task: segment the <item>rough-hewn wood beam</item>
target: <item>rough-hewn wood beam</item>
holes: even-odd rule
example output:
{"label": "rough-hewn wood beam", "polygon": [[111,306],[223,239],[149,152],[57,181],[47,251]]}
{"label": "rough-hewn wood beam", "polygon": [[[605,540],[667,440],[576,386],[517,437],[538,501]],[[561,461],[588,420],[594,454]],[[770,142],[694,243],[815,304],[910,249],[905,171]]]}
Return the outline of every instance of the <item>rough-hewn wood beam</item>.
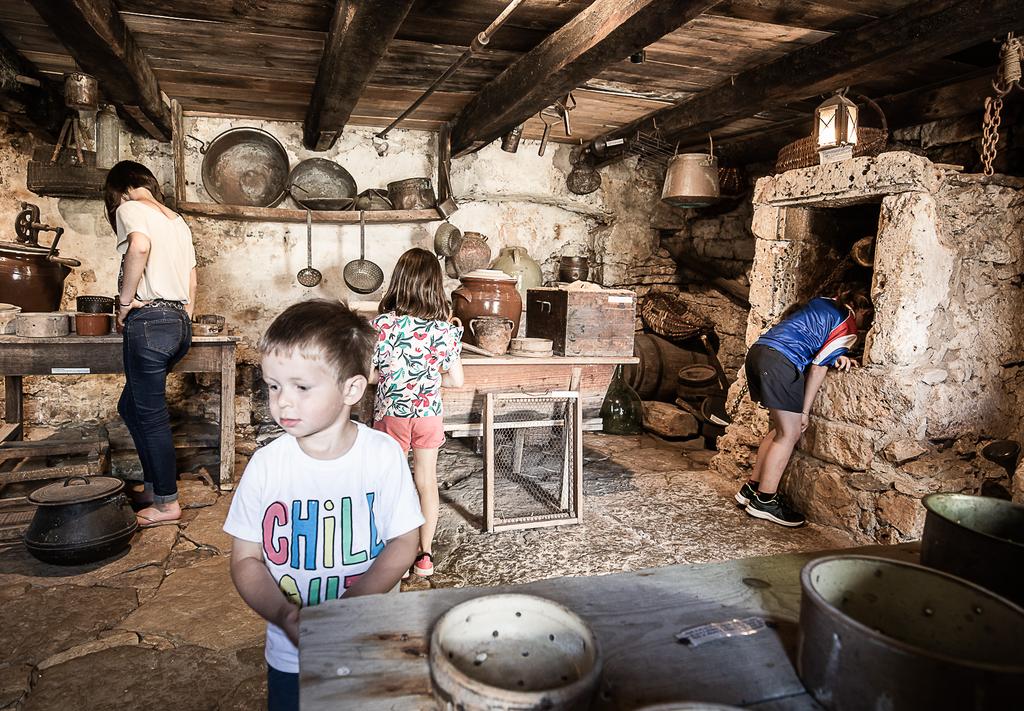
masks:
{"label": "rough-hewn wood beam", "polygon": [[597,0],[485,86],[452,122],[452,154],[458,155],[481,147],[556,101],[615,62],[622,60],[684,24],[714,4],[714,0]]}
{"label": "rough-hewn wood beam", "polygon": [[906,67],[951,54],[1019,27],[1022,22],[1020,0],[923,0],[901,11],[859,28],[827,39],[745,72],[686,101],[661,110],[608,134],[605,139],[631,135],[638,130],[651,131],[655,120],[663,138],[669,142],[695,142],[711,131],[736,119],[748,117],[760,111],[851,85],[887,72],[894,66]]}
{"label": "rough-hewn wood beam", "polygon": [[63,119],[65,110],[62,94],[45,78],[40,74],[34,65],[19,54],[17,50],[4,36],[0,34],[0,110],[7,112],[18,126],[47,142],[54,142]]}
{"label": "rough-hewn wood beam", "polygon": [[415,0],[338,0],[334,13],[304,125],[304,143],[308,149],[321,151],[329,149],[341,133],[373,72],[412,6]]}
{"label": "rough-hewn wood beam", "polygon": [[141,49],[135,42],[129,29],[123,22],[113,0],[28,0],[84,71],[98,80],[100,90],[108,99],[122,107],[145,131],[158,140],[168,141],[171,133],[171,121],[169,109],[163,102],[156,77]]}

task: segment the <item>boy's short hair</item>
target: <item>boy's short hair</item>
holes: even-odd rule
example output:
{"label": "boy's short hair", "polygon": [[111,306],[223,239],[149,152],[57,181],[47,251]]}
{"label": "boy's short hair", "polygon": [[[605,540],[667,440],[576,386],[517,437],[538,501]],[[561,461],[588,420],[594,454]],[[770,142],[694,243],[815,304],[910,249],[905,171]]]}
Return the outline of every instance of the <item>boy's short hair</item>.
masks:
{"label": "boy's short hair", "polygon": [[365,318],[358,315],[342,302],[324,299],[312,299],[293,304],[276,317],[258,343],[258,351],[264,356],[283,351],[290,353],[296,352],[306,358],[321,358],[328,366],[338,371],[338,381],[342,382],[355,375],[369,376],[371,351],[376,336],[373,329]]}

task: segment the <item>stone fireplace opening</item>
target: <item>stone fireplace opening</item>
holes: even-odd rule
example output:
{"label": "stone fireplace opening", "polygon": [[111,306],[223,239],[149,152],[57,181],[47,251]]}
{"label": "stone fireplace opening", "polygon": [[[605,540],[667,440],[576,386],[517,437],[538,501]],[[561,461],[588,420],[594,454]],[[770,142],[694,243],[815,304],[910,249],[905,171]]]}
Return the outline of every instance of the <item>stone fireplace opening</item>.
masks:
{"label": "stone fireplace opening", "polygon": [[[862,202],[822,207],[787,207],[785,211],[802,211],[806,214],[783,215],[783,219],[794,221],[806,225],[807,259],[793,275],[797,298],[791,306],[804,303],[816,296],[835,296],[844,285],[861,284],[870,289],[874,273],[873,262],[881,212],[881,199],[875,195]],[[870,323],[867,330],[861,333],[850,355],[860,362],[863,357],[867,333],[870,329]]]}
{"label": "stone fireplace opening", "polygon": [[[863,541],[894,542],[920,537],[925,511],[919,500],[928,493],[943,491],[978,493],[985,481],[997,479],[1019,499],[1024,493],[1024,474],[1015,476],[1012,486],[1004,469],[982,458],[981,449],[995,438],[1021,440],[1024,427],[1024,297],[1024,180],[1005,176],[964,175],[944,169],[908,152],[896,152],[792,171],[758,180],[751,228],[756,240],[746,337],[748,347],[792,305],[828,291],[834,274],[867,279],[876,316],[863,344],[862,368],[827,375],[811,413],[811,422],[783,478],[783,490],[810,521],[848,530]],[[726,405],[734,420],[718,443],[719,453],[711,465],[738,478],[748,475],[757,446],[767,430],[767,411],[749,401],[742,370]],[[874,234],[874,248],[859,252],[863,263],[847,264],[858,241]]]}

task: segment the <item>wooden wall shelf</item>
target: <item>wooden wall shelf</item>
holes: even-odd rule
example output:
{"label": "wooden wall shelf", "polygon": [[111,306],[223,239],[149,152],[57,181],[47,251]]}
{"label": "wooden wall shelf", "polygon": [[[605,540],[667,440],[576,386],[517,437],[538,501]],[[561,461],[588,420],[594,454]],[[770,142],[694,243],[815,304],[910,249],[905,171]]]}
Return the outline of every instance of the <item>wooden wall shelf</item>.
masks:
{"label": "wooden wall shelf", "polygon": [[[183,202],[177,206],[179,211],[188,214],[225,219],[267,222],[289,222],[304,223],[306,219],[306,211],[301,209],[274,208],[205,203]],[[365,223],[370,224],[401,223],[419,223],[443,220],[436,208],[418,210],[387,210],[365,211]],[[312,221],[319,224],[327,223],[336,224],[359,224],[359,211],[311,211]]]}

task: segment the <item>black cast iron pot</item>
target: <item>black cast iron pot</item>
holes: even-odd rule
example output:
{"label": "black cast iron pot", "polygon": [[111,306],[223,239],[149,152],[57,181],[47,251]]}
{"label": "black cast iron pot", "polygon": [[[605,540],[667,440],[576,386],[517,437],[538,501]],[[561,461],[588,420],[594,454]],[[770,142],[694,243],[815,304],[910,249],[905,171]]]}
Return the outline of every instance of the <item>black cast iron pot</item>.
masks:
{"label": "black cast iron pot", "polygon": [[27,498],[38,507],[24,537],[26,547],[31,554],[44,562],[61,565],[79,565],[111,557],[126,548],[138,527],[137,520],[123,491],[124,481],[110,477],[70,477],[60,483],[50,484],[35,491]]}

